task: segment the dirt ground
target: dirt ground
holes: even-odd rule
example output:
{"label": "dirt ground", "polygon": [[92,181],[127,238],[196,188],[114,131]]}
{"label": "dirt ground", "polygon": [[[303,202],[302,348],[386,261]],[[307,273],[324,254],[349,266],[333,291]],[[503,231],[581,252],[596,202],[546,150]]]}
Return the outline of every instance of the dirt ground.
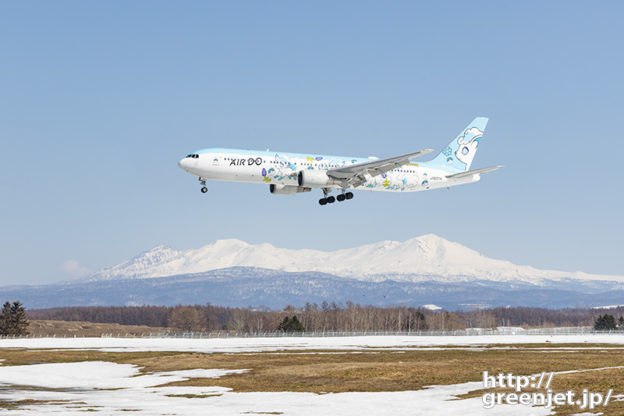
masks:
{"label": "dirt ground", "polygon": [[35,320],[31,320],[28,329],[30,336],[39,337],[46,337],[50,336],[63,337],[99,337],[103,335],[108,336],[116,336],[145,335],[151,333],[158,333],[170,331],[170,328],[150,327],[146,326],[124,325],[109,323],[100,323],[73,321]]}
{"label": "dirt ground", "polygon": [[[143,373],[204,368],[249,369],[247,373],[224,376],[218,379],[218,385],[241,392],[290,391],[317,393],[367,391],[396,391],[417,390],[429,385],[443,385],[482,380],[482,371],[487,370],[490,374],[503,373],[523,375],[574,370],[593,370],[579,373],[559,374],[554,376],[551,387],[554,392],[572,390],[580,395],[583,389],[604,393],[611,388],[615,396],[624,393],[624,347],[589,344],[576,345],[529,344],[525,345],[501,345],[482,348],[450,348],[446,349],[422,348],[389,350],[337,351],[304,351],[245,353],[218,353],[142,352],[106,352],[91,350],[32,350],[10,349],[0,350],[2,365],[19,365],[52,362],[66,362],[98,360],[134,364],[141,367]],[[608,407],[599,409],[605,415],[624,415],[624,402],[613,400]],[[196,378],[173,384],[190,386],[215,385],[215,379]],[[557,407],[556,415],[567,415],[579,413],[579,408]],[[481,389],[468,393],[466,397],[482,396],[488,390]]]}

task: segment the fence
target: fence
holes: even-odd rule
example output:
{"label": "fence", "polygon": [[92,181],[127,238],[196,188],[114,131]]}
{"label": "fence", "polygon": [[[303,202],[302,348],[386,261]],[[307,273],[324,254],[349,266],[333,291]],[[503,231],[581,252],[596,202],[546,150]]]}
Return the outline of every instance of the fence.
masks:
{"label": "fence", "polygon": [[412,331],[331,331],[309,332],[275,332],[241,333],[215,332],[217,333],[185,332],[151,333],[142,335],[142,337],[209,338],[240,338],[283,337],[341,337],[374,336],[469,336],[482,335],[486,336],[503,335],[569,335],[602,334],[624,335],[624,330],[602,331],[597,331],[590,327],[576,327],[542,328],[525,329],[519,328],[509,328],[489,329],[473,328],[462,330],[450,330],[446,331],[442,330]]}
{"label": "fence", "polygon": [[[466,336],[525,335],[584,335],[593,334],[624,335],[624,330],[597,331],[590,327],[569,327],[524,329],[519,327],[501,327],[496,329],[471,328],[463,330],[452,330],[446,331],[442,330],[428,331],[330,331],[308,332],[263,332],[251,333],[247,332],[241,333],[222,331],[218,332],[159,332],[139,334],[125,333],[115,333],[101,334],[101,338],[194,338],[198,339],[221,338],[255,338],[278,337],[347,337],[370,336]],[[39,335],[28,335],[24,336],[0,336],[0,339],[15,338],[43,338]],[[64,336],[46,336],[54,338],[77,338],[82,336],[72,335]]]}

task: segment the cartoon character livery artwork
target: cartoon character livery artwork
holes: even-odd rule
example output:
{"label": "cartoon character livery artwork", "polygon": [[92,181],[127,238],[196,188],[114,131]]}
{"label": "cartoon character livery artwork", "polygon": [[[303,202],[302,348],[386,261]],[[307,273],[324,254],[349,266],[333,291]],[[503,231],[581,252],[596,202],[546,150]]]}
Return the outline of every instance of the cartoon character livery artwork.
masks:
{"label": "cartoon character livery artwork", "polygon": [[[501,168],[501,166],[469,170],[489,120],[484,117],[477,117],[445,148],[433,159],[427,162],[416,163],[413,159],[432,152],[428,149],[393,157],[381,159],[374,157],[365,158],[261,151],[219,148],[209,148],[190,153],[179,162],[179,167],[198,177],[203,194],[207,192],[206,181],[213,180],[269,184],[270,193],[289,195],[306,192],[318,187],[324,194],[318,202],[322,205],[352,199],[354,195],[350,190],[361,190],[395,192],[411,192],[449,187],[480,181],[480,174]],[[333,191],[339,192],[336,197],[329,194]]]}

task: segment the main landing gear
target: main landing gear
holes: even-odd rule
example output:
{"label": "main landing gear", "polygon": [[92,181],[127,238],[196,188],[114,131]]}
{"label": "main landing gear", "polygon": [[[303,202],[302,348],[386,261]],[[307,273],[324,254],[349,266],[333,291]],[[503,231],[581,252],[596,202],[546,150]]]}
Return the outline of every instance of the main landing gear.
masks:
{"label": "main landing gear", "polygon": [[339,202],[341,202],[345,200],[349,200],[353,198],[354,196],[352,192],[348,192],[346,193],[340,194],[336,197]]}
{"label": "main landing gear", "polygon": [[199,181],[202,186],[201,191],[202,193],[206,193],[208,190],[208,188],[206,186],[206,180],[200,177],[199,180]]}
{"label": "main landing gear", "polygon": [[323,189],[324,197],[319,200],[319,204],[322,205],[330,204],[335,202],[336,200],[340,202],[352,199],[355,195],[351,192],[342,193],[338,195],[337,196],[337,197],[332,196],[328,196],[329,191],[330,190],[325,188]]}

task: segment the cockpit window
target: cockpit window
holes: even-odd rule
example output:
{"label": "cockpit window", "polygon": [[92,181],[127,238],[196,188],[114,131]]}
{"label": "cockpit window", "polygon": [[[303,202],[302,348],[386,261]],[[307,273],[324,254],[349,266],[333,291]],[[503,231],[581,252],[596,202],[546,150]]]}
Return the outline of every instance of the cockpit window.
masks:
{"label": "cockpit window", "polygon": [[200,156],[197,154],[189,154],[185,157],[188,158],[197,158]]}

